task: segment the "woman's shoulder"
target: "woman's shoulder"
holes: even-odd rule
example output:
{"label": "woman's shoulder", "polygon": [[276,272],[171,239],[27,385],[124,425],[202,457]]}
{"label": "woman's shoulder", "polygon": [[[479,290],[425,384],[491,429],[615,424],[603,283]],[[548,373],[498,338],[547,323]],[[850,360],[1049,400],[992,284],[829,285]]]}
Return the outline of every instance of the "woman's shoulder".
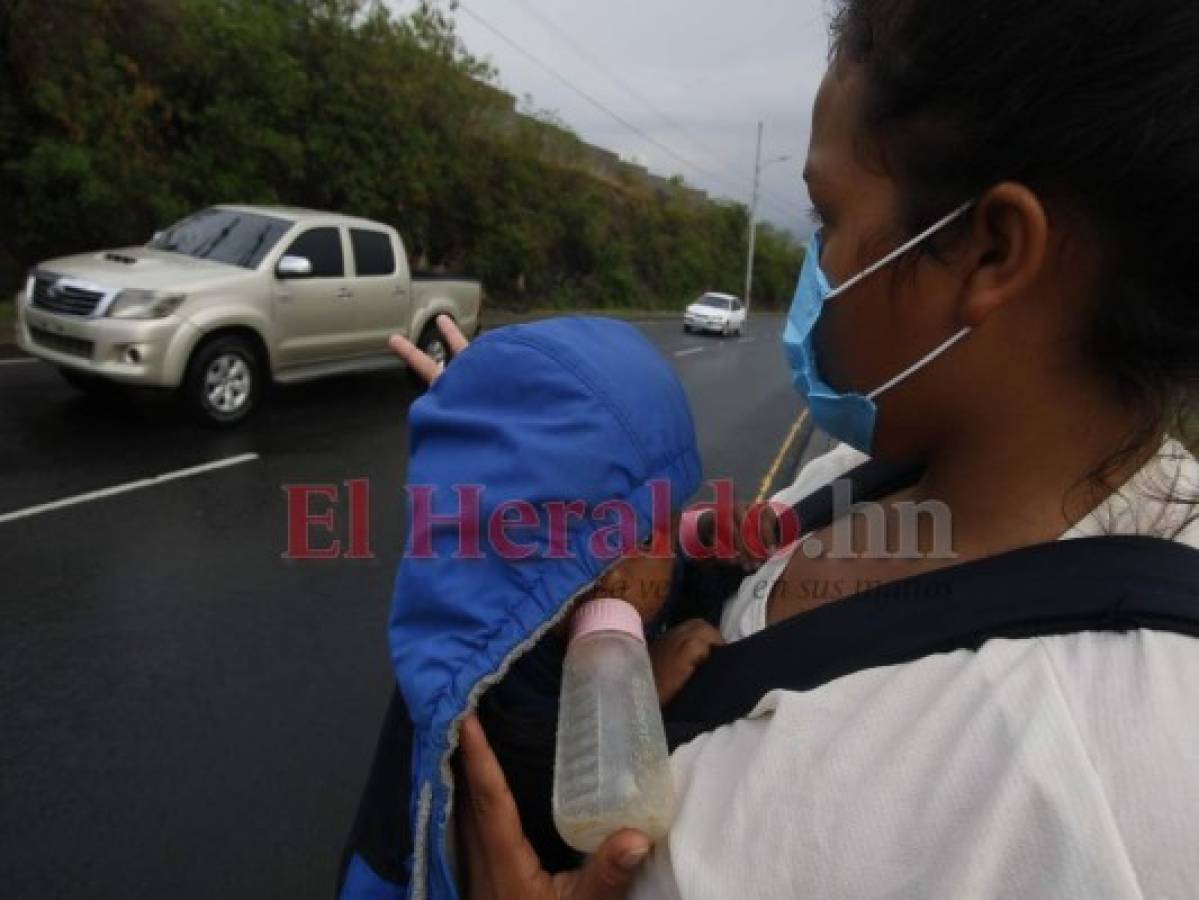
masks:
{"label": "woman's shoulder", "polygon": [[[917,877],[914,896],[1012,895],[1134,896],[1137,883],[1157,896],[1184,895],[1187,878],[1199,882],[1199,864],[1183,845],[1199,828],[1199,770],[1186,757],[1199,742],[1199,719],[1188,714],[1190,694],[1199,677],[1199,643],[1181,635],[1140,631],[990,641],[977,651],[958,651],[856,673],[811,691],[769,693],[750,717],[706,735],[675,752],[675,766],[683,792],[682,814],[671,836],[672,867],[684,898],[693,879],[745,878],[764,896],[797,884],[813,895],[874,895]],[[712,857],[713,842],[729,821],[772,823],[726,846],[737,860]],[[844,859],[870,859],[871,865],[847,872]],[[795,860],[784,873],[776,870],[782,857]],[[703,811],[722,809],[718,822]]]}
{"label": "woman's shoulder", "polygon": [[[987,743],[982,758],[1029,733],[1030,725],[1072,734],[1081,751],[1091,756],[1168,753],[1177,748],[1199,746],[1199,717],[1192,716],[1194,686],[1199,683],[1199,639],[1180,633],[1141,629],[1132,631],[1091,631],[1017,639],[991,639],[977,649],[934,654],[908,662],[866,669],[829,682],[811,691],[776,691],[764,696],[749,718],[769,718],[771,727],[802,728],[807,744],[843,739],[846,727],[862,730],[861,738],[887,739],[892,748],[906,742],[952,740],[988,720],[1009,739]],[[1188,740],[1177,740],[1184,730]]]}

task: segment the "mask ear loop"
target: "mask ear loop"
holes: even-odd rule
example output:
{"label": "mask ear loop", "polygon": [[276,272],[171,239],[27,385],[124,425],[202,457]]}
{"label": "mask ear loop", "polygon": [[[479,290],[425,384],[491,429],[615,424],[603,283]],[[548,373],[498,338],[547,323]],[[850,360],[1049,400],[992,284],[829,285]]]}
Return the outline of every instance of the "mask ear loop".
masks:
{"label": "mask ear loop", "polygon": [[[893,262],[961,216],[974,205],[975,201],[969,200],[894,251],[843,284],[826,297],[826,301],[848,290]],[[874,401],[950,350],[969,335],[973,329],[967,326],[940,346],[867,396],[869,400]]]}
{"label": "mask ear loop", "polygon": [[881,395],[894,388],[958,344],[973,331],[973,327],[966,327],[936,349],[879,388],[867,395],[868,399],[872,401],[877,400]]}
{"label": "mask ear loop", "polygon": [[826,296],[825,301],[832,299],[847,291],[884,268],[939,231],[966,212],[976,201],[970,200],[953,211],[879,261],[870,266],[840,286],[833,290]]}

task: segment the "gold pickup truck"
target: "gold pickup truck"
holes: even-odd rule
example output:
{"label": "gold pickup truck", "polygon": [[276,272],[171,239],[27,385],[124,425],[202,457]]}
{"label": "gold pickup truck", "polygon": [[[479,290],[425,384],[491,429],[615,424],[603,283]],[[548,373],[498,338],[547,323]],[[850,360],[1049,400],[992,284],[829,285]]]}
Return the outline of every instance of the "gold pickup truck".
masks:
{"label": "gold pickup truck", "polygon": [[17,338],[22,349],[58,367],[67,381],[86,391],[114,383],[176,389],[207,422],[226,426],[244,420],[260,401],[268,381],[288,383],[344,373],[376,370],[402,365],[387,349],[387,336],[398,332],[409,336],[433,357],[444,360],[446,351],[433,317],[448,314],[468,336],[478,330],[482,288],[476,279],[412,275],[400,234],[385,224],[336,214],[282,207],[218,206],[200,211],[156,235],[147,245],[60,258],[37,265],[17,299]]}

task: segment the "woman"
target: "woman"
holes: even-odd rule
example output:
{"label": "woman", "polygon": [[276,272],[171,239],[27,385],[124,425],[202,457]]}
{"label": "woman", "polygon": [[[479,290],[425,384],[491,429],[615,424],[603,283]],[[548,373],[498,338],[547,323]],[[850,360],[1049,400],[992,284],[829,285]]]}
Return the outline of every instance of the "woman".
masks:
{"label": "woman", "polygon": [[[724,612],[724,637],[735,642],[853,601],[857,592],[922,583],[931,572],[964,570],[1028,547],[1050,547],[1095,534],[1141,534],[1196,549],[1199,463],[1168,436],[1199,384],[1199,279],[1191,225],[1199,216],[1199,13],[1189,0],[1060,0],[1052,3],[969,0],[843,0],[834,21],[831,63],[816,102],[806,176],[821,229],[792,310],[786,339],[796,378],[819,424],[848,444],[801,476],[797,497],[852,468],[865,457],[918,464],[919,477],[875,498],[880,513],[850,518],[851,553],[834,553],[837,523],[818,529],[749,579]],[[651,854],[642,835],[618,833],[580,871],[550,878],[521,834],[518,812],[477,722],[468,721],[461,740],[470,803],[460,810],[472,897],[1188,896],[1199,882],[1194,842],[1199,832],[1199,725],[1191,695],[1199,679],[1199,646],[1182,634],[1142,629],[986,641],[981,646],[853,671],[807,691],[770,691],[749,716],[685,744],[672,757],[683,805],[668,843]],[[952,514],[952,554],[940,553],[935,515],[912,519],[910,504],[940,504]],[[879,526],[914,552],[872,554]]]}

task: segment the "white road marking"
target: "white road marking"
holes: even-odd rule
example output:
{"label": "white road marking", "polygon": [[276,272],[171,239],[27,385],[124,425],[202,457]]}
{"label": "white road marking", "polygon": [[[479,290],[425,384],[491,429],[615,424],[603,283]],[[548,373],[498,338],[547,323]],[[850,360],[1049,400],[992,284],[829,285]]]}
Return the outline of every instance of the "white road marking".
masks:
{"label": "white road marking", "polygon": [[33,363],[40,361],[37,358],[29,357],[27,358],[0,359],[0,366]]}
{"label": "white road marking", "polygon": [[737,344],[746,344],[753,343],[758,339],[755,337],[746,337],[738,339]]}
{"label": "white road marking", "polygon": [[673,355],[677,358],[704,352],[707,348],[701,347],[697,347],[680,351],[676,351]]}
{"label": "white road marking", "polygon": [[257,460],[260,456],[255,453],[246,453],[240,455],[126,483],[6,513],[0,515],[1,524],[76,505],[158,485],[171,481],[185,478]]}

